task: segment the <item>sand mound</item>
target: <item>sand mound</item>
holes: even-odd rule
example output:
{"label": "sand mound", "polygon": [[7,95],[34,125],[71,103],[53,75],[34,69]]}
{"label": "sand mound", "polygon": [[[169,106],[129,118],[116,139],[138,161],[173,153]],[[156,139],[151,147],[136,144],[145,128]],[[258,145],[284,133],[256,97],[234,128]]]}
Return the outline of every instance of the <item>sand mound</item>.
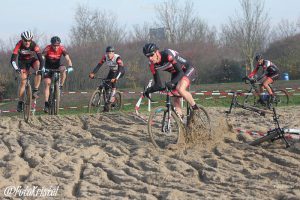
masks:
{"label": "sand mound", "polygon": [[[237,110],[230,116],[226,118],[223,110],[218,108],[208,108],[212,123],[212,135],[206,140],[202,139],[192,143],[185,153],[178,151],[157,151],[150,142],[145,123],[136,119],[133,114],[113,113],[102,115],[58,116],[38,116],[29,124],[25,123],[20,117],[0,117],[0,199],[4,198],[4,189],[9,186],[18,186],[29,187],[34,186],[44,187],[59,186],[56,197],[50,199],[208,199],[296,199],[300,199],[300,145],[296,142],[291,149],[285,149],[281,141],[265,147],[252,147],[236,139],[236,135],[233,131],[236,127],[243,128],[265,130],[268,125],[272,126],[272,120]],[[300,107],[284,109],[280,111],[299,117]],[[293,126],[300,126],[299,118],[289,123]]]}

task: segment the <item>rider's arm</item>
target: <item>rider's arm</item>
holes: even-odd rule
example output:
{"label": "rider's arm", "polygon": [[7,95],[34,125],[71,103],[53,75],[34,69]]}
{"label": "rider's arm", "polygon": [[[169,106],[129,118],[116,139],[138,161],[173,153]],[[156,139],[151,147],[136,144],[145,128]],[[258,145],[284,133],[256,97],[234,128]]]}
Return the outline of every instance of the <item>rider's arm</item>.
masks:
{"label": "rider's arm", "polygon": [[125,74],[125,70],[124,67],[123,62],[120,57],[116,60],[116,61],[118,65],[118,74],[116,78],[117,80]]}
{"label": "rider's arm", "polygon": [[65,58],[67,62],[68,67],[69,66],[72,66],[72,62],[69,55],[67,54],[66,53]]}
{"label": "rider's arm", "polygon": [[18,67],[16,63],[18,52],[20,48],[21,44],[21,41],[19,41],[16,45],[13,51],[11,58],[11,62],[10,62],[14,69],[17,70],[18,68]]}
{"label": "rider's arm", "polygon": [[257,65],[255,69],[248,75],[249,78],[253,78],[253,77],[257,72],[259,68],[259,65]]}
{"label": "rider's arm", "polygon": [[72,66],[72,62],[70,58],[69,54],[65,47],[63,45],[59,46],[61,47],[63,56],[64,56],[67,62],[67,64],[70,68]]}
{"label": "rider's arm", "polygon": [[45,62],[43,58],[42,53],[39,46],[37,44],[34,48],[34,52],[35,51],[37,56],[40,63],[40,68],[41,70],[43,66],[44,68]]}
{"label": "rider's arm", "polygon": [[94,73],[94,74],[98,72],[98,71],[105,61],[105,57],[104,55],[97,65],[93,70],[92,73]]}
{"label": "rider's arm", "polygon": [[153,75],[154,81],[154,85],[152,86],[147,89],[149,92],[150,93],[151,93],[162,90],[164,89],[162,85],[162,84],[159,73],[156,69],[155,71],[154,65],[152,62],[150,65],[150,69]]}

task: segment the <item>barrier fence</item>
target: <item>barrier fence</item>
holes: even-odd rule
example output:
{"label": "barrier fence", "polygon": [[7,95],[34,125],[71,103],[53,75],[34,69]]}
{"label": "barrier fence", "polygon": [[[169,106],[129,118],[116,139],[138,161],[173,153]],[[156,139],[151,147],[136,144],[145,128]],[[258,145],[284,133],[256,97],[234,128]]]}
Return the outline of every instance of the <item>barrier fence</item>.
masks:
{"label": "barrier fence", "polygon": [[[226,98],[233,95],[233,91],[228,90],[224,91],[221,91],[215,90],[213,91],[198,91],[200,92],[194,91],[189,91],[193,94],[191,95],[200,96],[207,96],[209,97],[204,98],[208,100],[216,97],[216,96],[221,99],[222,98]],[[296,88],[285,88],[289,94],[289,95],[294,96],[300,96],[300,92],[296,92],[296,91],[300,91],[300,87]],[[60,108],[60,110],[81,109],[86,108],[89,106],[67,106]],[[89,92],[85,91],[71,91],[69,92],[63,92],[64,95],[77,94],[88,94],[93,92],[94,91]],[[143,92],[127,91],[122,91],[120,92],[124,95],[135,94],[141,95],[142,93]],[[8,98],[0,100],[0,103],[9,102],[18,100],[18,98]],[[239,92],[238,96],[250,95],[254,95],[251,93],[243,93],[241,92],[245,90],[236,90],[234,91]],[[8,110],[1,110],[0,108],[0,113],[7,113],[18,112],[14,109]],[[160,102],[152,102],[148,101],[147,103],[140,103],[143,104],[148,104],[148,110],[149,112],[151,108],[151,104],[159,103]],[[123,106],[127,106],[134,105],[133,103],[124,103]],[[43,110],[41,109],[37,109],[37,111]],[[195,100],[200,100],[196,98],[195,98]]]}

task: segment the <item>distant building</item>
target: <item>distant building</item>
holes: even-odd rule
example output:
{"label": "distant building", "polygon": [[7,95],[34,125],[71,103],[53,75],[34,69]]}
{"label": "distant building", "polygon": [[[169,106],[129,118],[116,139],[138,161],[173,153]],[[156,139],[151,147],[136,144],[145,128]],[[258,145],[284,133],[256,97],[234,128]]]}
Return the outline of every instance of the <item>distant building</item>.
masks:
{"label": "distant building", "polygon": [[152,28],[149,30],[150,40],[154,41],[159,40],[165,40],[167,39],[166,34],[165,28]]}

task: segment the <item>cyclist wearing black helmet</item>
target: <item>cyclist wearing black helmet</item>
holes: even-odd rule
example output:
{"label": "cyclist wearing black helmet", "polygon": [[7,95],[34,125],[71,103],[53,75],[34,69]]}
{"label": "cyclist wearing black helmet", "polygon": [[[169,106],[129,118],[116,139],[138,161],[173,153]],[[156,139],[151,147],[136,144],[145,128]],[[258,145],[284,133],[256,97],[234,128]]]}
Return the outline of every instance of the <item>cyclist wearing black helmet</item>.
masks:
{"label": "cyclist wearing black helmet", "polygon": [[280,74],[279,75],[279,70],[275,64],[268,60],[265,60],[261,54],[257,54],[255,57],[255,59],[257,62],[256,68],[248,75],[249,78],[253,78],[256,73],[258,72],[259,68],[262,68],[263,70],[263,75],[259,77],[258,81],[261,83],[260,92],[261,94],[260,101],[262,101],[262,97],[263,89],[265,88],[269,94],[270,96],[270,102],[273,102],[275,97],[269,85],[279,78]]}
{"label": "cyclist wearing black helmet", "polygon": [[[40,48],[32,39],[33,39],[33,35],[31,31],[25,31],[21,33],[21,39],[16,45],[13,51],[11,58],[11,64],[16,72],[20,74],[21,82],[20,81],[19,94],[19,100],[17,108],[17,111],[20,112],[23,110],[23,98],[27,76],[31,67],[37,72],[44,66],[44,59],[42,58],[42,54]],[[37,93],[41,80],[41,74],[37,73],[34,79],[33,99],[38,97]],[[38,59],[35,58],[35,54],[36,55]],[[18,60],[17,62],[17,58],[18,56]]]}
{"label": "cyclist wearing black helmet", "polygon": [[[110,79],[111,80],[110,83],[112,87],[112,92],[110,102],[114,102],[114,100],[116,92],[116,84],[119,78],[120,78],[124,75],[125,71],[122,59],[121,59],[120,55],[114,53],[115,51],[114,47],[110,46],[109,45],[106,49],[106,53],[101,59],[97,65],[89,75],[89,78],[92,79],[96,76],[95,75],[103,64],[104,64],[110,69],[106,79]],[[108,106],[107,104],[104,108],[104,111],[108,111]]]}
{"label": "cyclist wearing black helmet", "polygon": [[[62,90],[66,77],[66,68],[65,66],[61,64],[61,59],[62,55],[64,56],[67,62],[67,64],[68,68],[72,68],[72,62],[68,53],[64,46],[61,43],[61,39],[57,36],[55,36],[51,38],[51,44],[45,47],[44,52],[43,50],[43,55],[45,58],[45,68],[48,69],[59,69],[60,71],[61,78],[60,83],[60,90]],[[44,112],[48,112],[49,110],[49,105],[48,101],[49,95],[49,90],[51,83],[51,74],[47,73],[46,73],[44,77],[45,88],[44,92],[45,96],[45,103]]]}
{"label": "cyclist wearing black helmet", "polygon": [[[171,81],[166,83],[166,87],[177,90],[180,96],[181,96],[191,105],[193,110],[197,110],[198,107],[193,98],[191,94],[187,89],[190,86],[191,82],[195,80],[195,68],[191,66],[191,64],[185,59],[180,56],[178,52],[170,49],[162,50],[164,51],[159,51],[159,48],[153,43],[147,43],[143,48],[143,52],[145,56],[149,59],[149,66],[151,71],[153,75],[155,84],[146,90],[144,95],[149,97],[149,93],[152,93],[156,91],[163,90],[163,86],[160,78],[159,71],[166,71],[171,73]],[[180,104],[180,98],[175,98],[174,104],[179,114],[182,115],[182,112]]]}

